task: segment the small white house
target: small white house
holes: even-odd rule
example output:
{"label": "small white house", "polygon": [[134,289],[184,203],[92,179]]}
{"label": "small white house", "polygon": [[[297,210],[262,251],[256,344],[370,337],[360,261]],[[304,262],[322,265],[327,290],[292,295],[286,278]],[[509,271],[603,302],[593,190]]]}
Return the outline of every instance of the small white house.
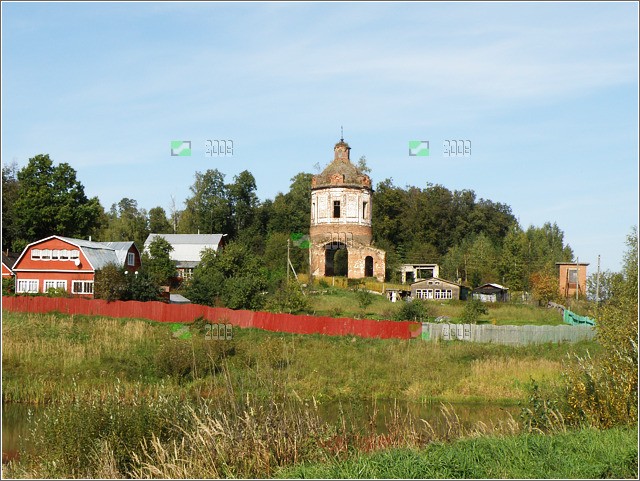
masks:
{"label": "small white house", "polygon": [[201,262],[201,253],[205,248],[212,249],[217,252],[224,247],[227,234],[150,234],[144,244],[144,249],[148,254],[149,246],[158,236],[162,237],[172,245],[173,250],[170,254],[170,258],[176,263],[176,268],[178,272],[178,277],[185,279],[189,279],[193,273],[193,269]]}

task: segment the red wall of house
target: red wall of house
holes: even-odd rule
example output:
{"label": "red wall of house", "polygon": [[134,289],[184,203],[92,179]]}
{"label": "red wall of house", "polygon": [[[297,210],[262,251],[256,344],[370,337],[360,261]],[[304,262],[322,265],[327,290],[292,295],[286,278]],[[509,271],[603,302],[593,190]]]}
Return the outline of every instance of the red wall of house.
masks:
{"label": "red wall of house", "polygon": [[13,274],[3,263],[2,265],[2,277],[9,277],[13,276]]}
{"label": "red wall of house", "polygon": [[[60,270],[83,271],[92,270],[92,267],[79,248],[61,240],[54,238],[30,246],[29,248],[14,266],[14,270],[19,269]],[[81,263],[80,268],[76,266],[73,260],[31,260],[31,250],[34,249],[58,249],[79,250]]]}
{"label": "red wall of house", "polygon": [[134,272],[140,269],[141,265],[141,261],[140,254],[135,246],[136,245],[132,245],[130,249],[129,248],[128,253],[133,253],[135,257],[135,262],[134,266],[130,266],[127,262],[126,258],[125,261],[124,268],[130,270],[134,271]]}

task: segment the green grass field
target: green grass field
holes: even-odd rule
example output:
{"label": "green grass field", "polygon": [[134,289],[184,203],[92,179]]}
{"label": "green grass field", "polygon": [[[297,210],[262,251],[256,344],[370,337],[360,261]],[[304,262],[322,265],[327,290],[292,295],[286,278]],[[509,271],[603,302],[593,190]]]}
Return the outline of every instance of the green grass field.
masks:
{"label": "green grass field", "polygon": [[423,449],[397,449],[367,454],[356,454],[346,459],[333,462],[298,466],[278,471],[278,477],[286,478],[319,479],[379,478],[384,479],[599,479],[603,478],[638,479],[638,437],[636,428],[617,428],[603,431],[593,429],[549,435],[535,434],[522,434],[514,436],[490,436],[473,439],[465,439],[449,443],[434,443]]}
{"label": "green grass field", "polygon": [[[401,306],[399,302],[393,303],[387,299],[385,295],[373,294],[373,302],[363,310],[359,305],[357,295],[353,290],[341,288],[328,287],[312,293],[308,296],[313,314],[323,316],[366,318],[381,319],[392,319]],[[487,303],[488,314],[481,316],[479,320],[483,322],[492,322],[498,325],[559,325],[563,323],[561,314],[553,309],[542,308],[531,305],[518,303]],[[439,316],[448,316],[456,323],[460,318],[465,305],[465,301],[438,301],[434,300],[427,304],[431,310],[430,315],[430,321]]]}

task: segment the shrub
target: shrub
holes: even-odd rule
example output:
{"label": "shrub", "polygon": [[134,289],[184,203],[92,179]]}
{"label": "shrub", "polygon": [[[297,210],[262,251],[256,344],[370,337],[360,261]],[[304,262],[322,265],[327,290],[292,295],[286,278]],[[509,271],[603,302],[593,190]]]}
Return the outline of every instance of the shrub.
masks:
{"label": "shrub", "polygon": [[466,302],[461,315],[461,320],[465,323],[476,323],[481,315],[486,315],[488,312],[486,305],[482,302],[476,299],[471,299]]}
{"label": "shrub", "polygon": [[409,320],[414,321],[426,321],[428,317],[432,315],[432,306],[428,304],[428,301],[420,300],[414,300],[403,302],[394,316],[394,320],[399,321]]}

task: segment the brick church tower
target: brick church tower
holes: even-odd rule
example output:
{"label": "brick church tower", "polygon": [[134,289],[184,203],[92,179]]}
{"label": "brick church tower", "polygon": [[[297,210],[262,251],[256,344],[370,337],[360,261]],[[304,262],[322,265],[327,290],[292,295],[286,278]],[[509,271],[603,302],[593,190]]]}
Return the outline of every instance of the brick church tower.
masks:
{"label": "brick church tower", "polygon": [[348,278],[376,277],[379,281],[384,281],[385,273],[386,252],[372,246],[372,190],[370,177],[357,169],[350,161],[350,146],[342,139],[334,146],[334,159],[319,175],[313,176],[311,189],[310,262],[312,276],[334,276],[334,257],[337,250],[347,249]]}

